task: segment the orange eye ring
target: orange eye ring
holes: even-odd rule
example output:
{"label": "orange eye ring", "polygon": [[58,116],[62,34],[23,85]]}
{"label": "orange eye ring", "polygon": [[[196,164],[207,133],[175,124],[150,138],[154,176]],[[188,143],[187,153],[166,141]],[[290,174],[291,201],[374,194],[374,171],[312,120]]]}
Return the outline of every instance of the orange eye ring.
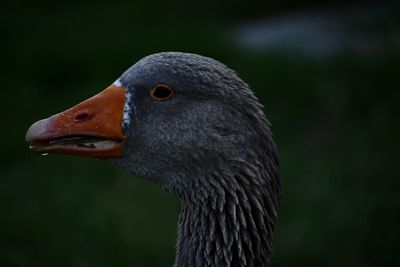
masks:
{"label": "orange eye ring", "polygon": [[174,93],[174,91],[171,87],[166,84],[156,84],[151,90],[150,94],[153,99],[159,101],[165,101],[171,98]]}

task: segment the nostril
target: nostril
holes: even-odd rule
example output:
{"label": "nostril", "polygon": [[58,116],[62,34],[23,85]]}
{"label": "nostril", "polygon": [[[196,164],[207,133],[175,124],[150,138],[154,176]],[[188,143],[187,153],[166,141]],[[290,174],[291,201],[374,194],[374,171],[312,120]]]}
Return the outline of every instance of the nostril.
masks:
{"label": "nostril", "polygon": [[81,112],[83,113],[80,113],[75,116],[75,120],[76,122],[80,122],[88,120],[90,117],[89,113],[85,112]]}

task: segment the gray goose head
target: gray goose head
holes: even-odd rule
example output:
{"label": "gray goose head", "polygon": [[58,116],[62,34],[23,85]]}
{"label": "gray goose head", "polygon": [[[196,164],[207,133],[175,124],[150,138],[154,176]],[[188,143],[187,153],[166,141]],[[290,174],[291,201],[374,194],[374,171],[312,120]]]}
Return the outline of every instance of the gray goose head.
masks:
{"label": "gray goose head", "polygon": [[102,158],[131,173],[152,181],[182,199],[182,209],[179,221],[176,266],[269,266],[272,237],[276,219],[281,185],[279,161],[268,122],[262,111],[262,106],[247,85],[231,70],[216,60],[194,54],[166,52],[145,57],[130,68],[113,84],[101,93],[63,112],[33,124],[28,131],[26,140],[31,143],[31,148],[38,153],[59,153]]}

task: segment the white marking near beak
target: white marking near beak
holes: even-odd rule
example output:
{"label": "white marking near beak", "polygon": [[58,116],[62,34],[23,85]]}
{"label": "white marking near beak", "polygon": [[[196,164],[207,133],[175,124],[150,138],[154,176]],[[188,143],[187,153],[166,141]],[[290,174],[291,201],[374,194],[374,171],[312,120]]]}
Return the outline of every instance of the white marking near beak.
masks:
{"label": "white marking near beak", "polygon": [[132,103],[132,94],[129,90],[128,88],[124,88],[119,77],[113,84],[114,86],[123,88],[125,89],[125,101],[124,105],[123,122],[123,127],[125,128],[129,127],[129,126],[131,122],[131,114],[133,109],[131,105]]}
{"label": "white marking near beak", "polygon": [[122,83],[121,83],[120,79],[118,79],[112,84],[117,87],[122,87]]}
{"label": "white marking near beak", "polygon": [[124,110],[123,119],[123,123],[125,128],[129,126],[131,121],[132,106],[132,95],[126,87],[125,92],[126,95],[125,100]]}

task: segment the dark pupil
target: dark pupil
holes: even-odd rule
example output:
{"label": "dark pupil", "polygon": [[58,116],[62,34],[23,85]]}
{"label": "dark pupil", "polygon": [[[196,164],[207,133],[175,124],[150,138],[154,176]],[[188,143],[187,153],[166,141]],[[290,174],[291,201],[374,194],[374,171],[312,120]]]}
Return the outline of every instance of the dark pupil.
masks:
{"label": "dark pupil", "polygon": [[170,96],[171,92],[172,91],[168,88],[164,87],[157,87],[154,92],[153,94],[156,98],[163,99],[168,98]]}

